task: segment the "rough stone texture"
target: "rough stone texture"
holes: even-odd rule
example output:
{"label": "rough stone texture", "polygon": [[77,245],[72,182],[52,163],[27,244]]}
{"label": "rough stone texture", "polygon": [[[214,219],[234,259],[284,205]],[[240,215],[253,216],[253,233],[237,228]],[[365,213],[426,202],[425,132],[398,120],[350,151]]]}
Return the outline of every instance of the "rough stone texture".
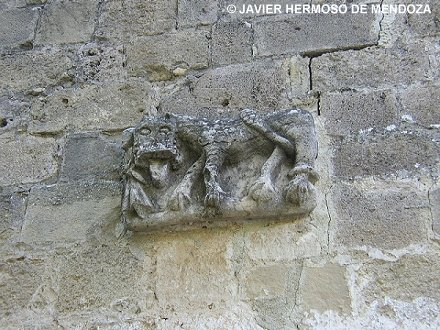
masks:
{"label": "rough stone texture", "polygon": [[212,34],[212,61],[214,65],[224,65],[243,62],[249,62],[252,58],[253,30],[249,23],[243,22],[231,22],[229,23],[219,23],[214,26]]}
{"label": "rough stone texture", "polygon": [[[373,15],[358,15],[350,14],[342,15],[310,14],[296,15],[294,19],[278,21],[270,20],[264,20],[255,24],[255,40],[258,56],[263,56],[293,54],[320,54],[331,50],[355,48],[363,46],[374,45],[377,41],[377,35],[379,27],[378,18]],[[283,34],[278,32],[283,30]],[[345,33],[345,31],[350,31],[350,33]]]}
{"label": "rough stone texture", "polygon": [[351,304],[350,294],[347,280],[345,267],[342,267],[336,264],[327,264],[323,266],[304,267],[301,276],[299,291],[299,303],[304,310],[316,310],[322,312],[330,310],[345,314],[350,313],[351,309],[350,302]]}
{"label": "rough stone texture", "polygon": [[396,98],[393,92],[389,90],[382,90],[384,91],[363,92],[324,93],[321,97],[320,110],[322,115],[326,118],[326,125],[328,133],[332,135],[346,135],[355,134],[362,130],[367,130],[371,128],[382,129],[392,124],[397,123],[397,115]]}
{"label": "rough stone texture", "polygon": [[206,25],[211,24],[216,22],[218,15],[219,5],[217,0],[212,1],[208,0],[178,0],[178,11],[177,22],[179,27],[184,27],[202,25]]}
{"label": "rough stone texture", "polygon": [[40,45],[43,44],[63,44],[85,42],[90,40],[95,27],[95,21],[97,13],[97,7],[98,1],[94,0],[78,0],[68,1],[63,0],[59,1],[51,1],[45,6],[42,12],[42,16],[37,29],[35,43]]}
{"label": "rough stone texture", "polygon": [[208,67],[208,44],[207,33],[203,31],[186,30],[181,32],[169,34],[165,34],[136,39],[127,46],[127,65],[130,75],[135,77],[146,76],[152,81],[168,80],[173,77],[173,70],[177,68],[190,69],[198,69]]}
{"label": "rough stone texture", "polygon": [[64,147],[64,158],[61,171],[61,180],[68,181],[89,178],[113,180],[118,180],[120,173],[122,161],[122,151],[119,143],[116,143],[95,134],[86,134],[75,134],[67,136],[67,141]]}
{"label": "rough stone texture", "polygon": [[23,226],[21,239],[28,244],[50,242],[61,242],[84,241],[88,233],[95,226],[99,226],[108,221],[112,222],[119,217],[120,189],[117,184],[92,184],[76,183],[74,184],[60,184],[47,187],[32,189],[30,193],[25,218]]}
{"label": "rough stone texture", "polygon": [[217,116],[230,110],[249,108],[266,111],[277,109],[287,108],[289,88],[288,63],[266,61],[252,64],[235,65],[212,69],[199,78],[189,79],[189,86],[184,87],[175,93],[168,96],[161,102],[161,110],[178,113],[184,112],[188,114],[203,114],[203,116]]}
{"label": "rough stone texture", "polygon": [[421,86],[411,86],[401,92],[400,97],[403,109],[401,114],[409,116],[416,122],[426,126],[435,125],[440,125],[440,112],[438,109],[438,105],[440,101],[440,90],[439,86],[433,85],[423,85]]}
{"label": "rough stone texture", "polygon": [[59,147],[57,141],[52,138],[30,137],[19,137],[14,140],[6,138],[0,140],[0,152],[2,156],[0,160],[0,185],[9,185],[36,182],[47,179],[54,175],[57,171],[58,167],[56,159]]}
{"label": "rough stone texture", "polygon": [[331,192],[332,198],[330,214],[333,223],[331,224],[336,232],[333,243],[335,247],[341,244],[350,247],[372,246],[381,249],[400,249],[412,244],[423,243],[427,241],[428,235],[427,229],[430,221],[429,201],[426,199],[427,191],[413,183],[394,181],[384,183],[378,182],[370,182],[368,180],[362,183],[354,184],[342,184]]}
{"label": "rough stone texture", "polygon": [[8,240],[19,234],[23,223],[24,214],[25,208],[26,196],[27,192],[14,192],[6,194],[4,193],[0,195],[0,220],[1,218],[0,227],[0,246],[7,244]]}
{"label": "rough stone texture", "polygon": [[439,151],[438,139],[425,133],[420,133],[418,130],[410,131],[403,130],[402,132],[390,132],[375,135],[369,134],[366,137],[358,139],[348,139],[338,143],[335,149],[333,161],[334,172],[337,176],[346,177],[394,174],[405,173],[416,173],[425,169],[435,171],[438,165]]}
{"label": "rough stone texture", "polygon": [[[423,43],[411,44],[401,48],[386,49],[380,48],[368,48],[357,51],[352,50],[327,54],[318,57],[312,60],[313,84],[313,89],[320,91],[330,91],[365,87],[382,88],[388,86],[404,84],[409,84],[418,80],[423,80],[431,78],[433,74],[431,70],[432,63],[426,54],[424,42]],[[403,65],[403,63],[413,63],[410,65]]]}
{"label": "rough stone texture", "polygon": [[142,116],[150,111],[151,103],[151,98],[150,89],[148,84],[142,84],[135,80],[127,80],[129,81],[118,83],[111,83],[104,85],[84,85],[79,88],[59,90],[46,97],[41,97],[32,104],[31,115],[33,120],[29,127],[29,132],[58,132],[68,129],[86,130],[95,129],[103,129],[112,130],[126,128],[137,122]]}
{"label": "rough stone texture", "polygon": [[11,92],[29,91],[33,88],[44,88],[57,85],[62,85],[71,81],[74,75],[73,67],[73,63],[69,53],[55,50],[48,50],[44,51],[37,51],[33,53],[22,53],[11,55],[0,55],[0,70],[2,73],[2,78],[0,84],[0,93],[5,94]]}
{"label": "rough stone texture", "polygon": [[13,8],[13,9],[2,11],[0,13],[0,22],[2,22],[0,29],[0,48],[7,47],[20,46],[26,48],[32,47],[34,36],[34,32],[39,14],[37,10],[32,10],[32,8]]}
{"label": "rough stone texture", "polygon": [[440,235],[440,189],[439,185],[435,185],[430,189],[429,194],[429,199],[431,208],[432,216],[432,228],[434,232],[438,235]]}

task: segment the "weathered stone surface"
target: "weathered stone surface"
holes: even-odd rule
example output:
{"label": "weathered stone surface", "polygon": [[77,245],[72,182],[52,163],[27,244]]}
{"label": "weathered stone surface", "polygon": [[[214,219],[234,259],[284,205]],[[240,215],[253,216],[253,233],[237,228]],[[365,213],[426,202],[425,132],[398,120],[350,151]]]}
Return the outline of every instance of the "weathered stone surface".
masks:
{"label": "weathered stone surface", "polygon": [[[296,15],[294,19],[276,21],[272,20],[263,20],[255,24],[255,42],[257,49],[257,55],[262,56],[293,54],[318,54],[333,50],[355,48],[363,46],[373,45],[377,42],[379,29],[378,16],[349,14],[341,15],[311,14]],[[344,33],[349,30],[351,33]]]}
{"label": "weathered stone surface", "polygon": [[432,228],[435,233],[439,235],[440,235],[440,187],[439,185],[435,185],[430,189],[429,194],[429,198],[432,216]]}
{"label": "weathered stone surface", "polygon": [[199,78],[190,79],[189,86],[184,86],[176,92],[166,97],[161,103],[161,108],[165,111],[190,114],[199,116],[216,117],[224,115],[231,110],[236,113],[243,108],[249,108],[257,110],[272,111],[276,109],[288,108],[288,97],[290,90],[288,71],[290,61],[282,62],[265,61],[251,64],[234,65],[211,70]]}
{"label": "weathered stone surface", "polygon": [[11,99],[7,97],[0,97],[0,136],[8,132],[16,130],[24,130],[24,125],[26,124],[29,113],[30,103],[20,101],[15,99]]}
{"label": "weathered stone surface", "polygon": [[137,39],[128,44],[126,52],[127,56],[127,68],[131,76],[147,76],[151,81],[170,80],[173,76],[173,70],[177,68],[192,69],[199,69],[208,67],[208,36],[205,31],[193,30],[178,31],[180,32],[146,37]]}
{"label": "weathered stone surface", "polygon": [[214,23],[217,19],[219,8],[218,0],[178,0],[178,12],[177,21],[179,28],[184,27],[202,25],[206,25]]}
{"label": "weathered stone surface", "polygon": [[367,130],[371,128],[378,129],[383,129],[389,125],[398,123],[397,115],[396,98],[393,92],[389,90],[381,90],[383,91],[365,92],[326,93],[321,96],[320,110],[322,115],[326,118],[326,127],[329,134],[336,135],[344,135],[355,134],[362,130]]}
{"label": "weathered stone surface", "polygon": [[332,225],[335,231],[335,239],[333,243],[335,247],[340,244],[350,247],[372,246],[381,249],[401,249],[411,244],[426,243],[428,236],[427,227],[430,220],[430,213],[426,190],[417,186],[417,183],[395,181],[385,182],[368,181],[352,184],[342,183],[333,189],[331,196],[331,213]]}
{"label": "weathered stone surface", "polygon": [[[437,1],[433,0],[420,0],[416,4],[429,5],[431,13],[420,14],[418,15],[411,14],[407,15],[407,23],[409,27],[408,29],[414,34],[421,37],[434,37],[440,34],[439,28],[440,22],[440,5]],[[410,0],[406,0],[401,3],[411,4],[415,4]]]}
{"label": "weathered stone surface", "polygon": [[0,246],[7,242],[9,239],[20,232],[23,222],[25,206],[25,193],[15,192],[16,193],[4,194],[0,194]]}
{"label": "weathered stone surface", "polygon": [[12,140],[5,138],[0,140],[0,153],[2,156],[0,159],[0,185],[8,185],[25,183],[38,182],[49,178],[55,174],[58,167],[56,157],[58,150],[58,144],[54,138],[24,137],[19,136],[16,140]]}
{"label": "weathered stone surface", "polygon": [[223,301],[233,300],[237,290],[237,285],[234,279],[234,273],[228,261],[228,251],[230,232],[215,230],[204,230],[181,233],[164,233],[148,236],[153,243],[153,249],[157,252],[156,261],[156,295],[159,305],[163,307],[169,306],[168,312],[164,310],[165,316],[174,310],[187,312],[186,306],[192,305],[194,309],[202,308],[204,310],[221,305]]}
{"label": "weathered stone surface", "polygon": [[347,177],[379,175],[406,173],[416,173],[425,169],[430,170],[434,170],[438,163],[439,153],[439,148],[438,143],[427,133],[414,130],[406,130],[401,132],[389,132],[379,135],[369,134],[365,138],[358,140],[346,139],[338,144],[335,151],[333,161],[334,172],[336,176]]}
{"label": "weathered stone surface", "polygon": [[440,125],[440,112],[437,105],[440,103],[440,87],[435,85],[421,85],[423,86],[413,85],[400,92],[400,97],[403,109],[401,114],[409,116],[416,122],[425,126],[436,125]]}
{"label": "weathered stone surface", "polygon": [[119,180],[123,156],[120,144],[93,133],[84,133],[82,134],[72,134],[67,137],[67,141],[64,147],[64,158],[61,171],[61,180],[69,181],[87,178],[115,180]]}
{"label": "weathered stone surface", "polygon": [[71,184],[60,184],[39,188],[33,188],[30,193],[26,214],[21,237],[22,241],[28,243],[61,242],[83,241],[87,238],[87,233],[97,226],[105,224],[113,221],[119,217],[120,207],[120,189],[118,184],[102,183],[73,183]]}
{"label": "weathered stone surface", "polygon": [[94,0],[78,0],[68,1],[62,0],[60,1],[51,1],[45,6],[42,12],[42,16],[38,26],[35,43],[38,44],[64,44],[84,42],[90,41],[95,27],[95,21],[97,13],[97,7],[98,1]]}
{"label": "weathered stone surface", "polygon": [[289,280],[289,267],[285,265],[277,265],[276,265],[257,268],[249,272],[246,279],[246,294],[249,299],[268,299],[282,296],[286,293]]}
{"label": "weathered stone surface", "polygon": [[119,246],[111,243],[94,246],[87,246],[79,253],[63,254],[60,258],[59,290],[56,308],[60,313],[68,313],[87,309],[92,310],[96,308],[109,309],[117,304],[126,302],[130,308],[122,310],[126,315],[138,313],[145,310],[146,306],[141,304],[141,296],[146,290],[140,285],[144,271],[148,273],[148,269],[143,269],[142,262],[130,253],[127,247]]}
{"label": "weathered stone surface", "polygon": [[45,275],[45,260],[38,258],[30,258],[19,256],[0,261],[0,278],[2,279],[1,283],[0,298],[0,316],[2,321],[7,318],[14,315],[18,315],[31,304],[33,297],[37,292],[39,287],[42,286],[42,281]]}
{"label": "weathered stone surface", "polygon": [[126,62],[125,61],[124,49],[122,45],[116,46],[100,43],[92,42],[81,47],[78,52],[78,64],[76,77],[79,82],[102,82],[122,80],[127,78],[127,71],[125,67]]}
{"label": "weathered stone surface", "polygon": [[[392,85],[410,84],[415,81],[428,79],[433,76],[431,69],[431,62],[424,49],[426,44],[420,43],[408,45],[403,51],[399,49],[368,48],[356,51],[353,50],[322,55],[312,60],[313,89],[320,91],[331,91],[367,87],[373,87],[382,88]],[[404,63],[412,63],[407,65]]]}
{"label": "weathered stone surface", "polygon": [[32,104],[31,115],[33,120],[29,126],[29,132],[59,132],[67,129],[88,130],[94,129],[111,130],[120,129],[128,127],[139,121],[141,117],[149,112],[152,104],[152,97],[150,88],[147,84],[131,79],[126,82],[114,83],[110,83],[102,85],[84,85],[76,89],[68,89],[57,91],[46,97],[40,98]]}
{"label": "weathered stone surface", "polygon": [[359,275],[366,276],[370,279],[368,284],[365,289],[365,296],[368,303],[378,299],[390,298],[409,302],[418,299],[430,298],[437,302],[440,298],[440,287],[437,274],[440,270],[440,255],[433,253],[426,253],[423,255],[406,255],[394,262],[376,262],[370,265],[365,265],[359,270]]}
{"label": "weathered stone surface", "polygon": [[124,1],[122,0],[116,0],[112,1],[104,1],[101,5],[101,12],[98,21],[98,26],[95,35],[100,39],[120,42],[132,38],[149,35],[157,34],[174,29],[176,26],[177,0],[171,0],[148,1],[138,0]]}
{"label": "weathered stone surface", "polygon": [[253,30],[250,24],[245,22],[236,22],[224,23],[220,22],[213,27],[212,38],[212,61],[214,65],[221,65],[252,61]]}
{"label": "weathered stone surface", "polygon": [[346,276],[346,271],[345,267],[330,263],[323,266],[304,267],[302,272],[301,277],[298,295],[299,306],[305,311],[316,310],[322,312],[330,310],[348,315],[351,311],[351,299]]}
{"label": "weathered stone surface", "polygon": [[53,50],[48,50],[44,51],[36,51],[32,53],[20,53],[12,55],[0,55],[0,72],[2,72],[2,78],[0,82],[0,93],[5,94],[11,92],[26,91],[30,89],[39,87],[43,88],[56,85],[61,85],[71,81],[74,77],[73,62],[68,52]]}
{"label": "weathered stone surface", "polygon": [[0,11],[0,22],[2,22],[0,26],[0,48],[15,46],[19,46],[27,48],[32,47],[34,32],[39,14],[37,10],[32,10],[32,8],[15,8],[13,9]]}

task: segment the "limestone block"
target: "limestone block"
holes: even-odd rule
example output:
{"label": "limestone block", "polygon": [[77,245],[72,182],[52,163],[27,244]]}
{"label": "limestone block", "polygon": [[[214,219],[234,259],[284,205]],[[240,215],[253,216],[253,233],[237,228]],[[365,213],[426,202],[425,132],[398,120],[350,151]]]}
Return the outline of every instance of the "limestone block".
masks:
{"label": "limestone block", "polygon": [[246,279],[246,296],[251,299],[267,299],[274,298],[285,295],[287,290],[289,270],[288,266],[281,264],[277,265],[262,267],[250,271]]}
{"label": "limestone block", "polygon": [[133,79],[124,82],[118,82],[99,85],[84,85],[76,89],[71,89],[59,90],[46,97],[42,97],[32,103],[31,114],[33,120],[29,126],[29,132],[59,132],[66,129],[89,130],[96,129],[111,130],[125,128],[137,122],[145,114],[149,112],[152,102],[152,97],[149,85]]}
{"label": "limestone block", "polygon": [[393,92],[389,90],[380,90],[382,91],[364,92],[352,92],[354,91],[339,93],[326,93],[322,95],[320,105],[321,115],[325,116],[327,132],[332,135],[344,135],[355,134],[362,130],[367,130],[371,128],[378,129],[383,129],[390,125],[398,123],[397,115],[396,98]]}
{"label": "limestone block", "polygon": [[127,55],[127,68],[131,76],[147,76],[151,81],[168,80],[173,77],[172,71],[177,68],[192,69],[199,69],[208,67],[208,42],[207,33],[203,31],[184,30],[179,32],[152,36],[141,38],[134,40],[127,45],[126,53]]}
{"label": "limestone block", "polygon": [[11,92],[27,91],[33,88],[43,88],[56,85],[61,85],[71,81],[74,77],[72,55],[68,52],[53,50],[47,50],[43,51],[38,51],[14,54],[12,55],[0,55],[0,72],[2,72],[2,78],[0,82],[0,93],[5,94]]}
{"label": "limestone block", "polygon": [[367,181],[362,183],[352,184],[343,183],[333,189],[331,193],[331,213],[332,225],[335,231],[335,247],[340,244],[350,247],[370,246],[381,249],[400,249],[412,244],[423,243],[427,241],[428,235],[427,228],[430,221],[430,213],[426,190],[422,187],[418,187],[417,183],[392,181],[386,183]]}
{"label": "limestone block", "polygon": [[429,192],[429,197],[432,216],[432,228],[433,230],[436,234],[440,235],[440,189],[439,185],[434,185]]}
{"label": "limestone block", "polygon": [[78,59],[77,72],[76,77],[79,82],[100,82],[119,81],[127,78],[127,71],[125,67],[125,59],[124,50],[122,45],[116,46],[109,44],[92,42],[82,46],[77,53]]}
{"label": "limestone block", "polygon": [[25,206],[25,194],[17,192],[11,193],[2,193],[0,196],[0,246],[7,242],[11,238],[19,233],[21,229],[23,223]]}
{"label": "limestone block", "polygon": [[178,0],[178,12],[177,21],[179,28],[184,27],[202,25],[206,25],[214,23],[217,19],[219,8],[218,0]]}
{"label": "limestone block", "polygon": [[14,9],[0,11],[0,48],[6,47],[21,46],[27,48],[32,46],[34,36],[34,32],[39,15],[38,10],[34,10],[31,8],[12,8]]}
{"label": "limestone block", "polygon": [[24,127],[28,119],[30,105],[29,103],[14,99],[10,99],[9,97],[0,97],[0,136],[8,132],[16,130],[23,130]]}
{"label": "limestone block", "polygon": [[212,39],[212,61],[214,65],[224,65],[245,62],[249,62],[252,58],[253,32],[251,25],[245,22],[232,22],[226,23],[220,22],[213,26]]}
{"label": "limestone block", "polygon": [[416,85],[411,85],[407,89],[400,91],[400,98],[403,109],[401,114],[409,116],[416,122],[425,126],[436,125],[440,125],[440,112],[438,106],[440,102],[440,87],[435,85],[424,85],[420,86]]}
{"label": "limestone block", "polygon": [[0,261],[0,276],[1,280],[0,301],[0,316],[1,322],[9,317],[16,315],[20,315],[21,312],[29,306],[34,296],[41,285],[45,275],[45,269],[46,267],[45,260],[37,258],[30,258],[18,256],[6,259]]}
{"label": "limestone block", "polygon": [[346,271],[345,267],[330,263],[323,266],[309,267],[304,267],[301,276],[298,297],[299,304],[304,311],[316,310],[320,312],[330,311],[347,314],[351,313],[351,299],[346,276]]}
{"label": "limestone block", "polygon": [[30,195],[21,237],[22,241],[31,244],[49,242],[62,242],[83,241],[87,238],[87,233],[95,226],[111,222],[119,218],[120,206],[120,189],[117,183],[95,183],[91,184],[82,183],[62,184],[32,189]]}
{"label": "limestone block", "polygon": [[44,7],[39,25],[37,30],[35,43],[40,45],[43,44],[64,44],[84,42],[90,41],[95,27],[95,21],[97,14],[97,7],[98,1],[94,0],[78,0],[68,1],[62,0],[60,1],[53,1],[49,3]]}
{"label": "limestone block", "polygon": [[202,308],[206,311],[210,306],[217,306],[223,302],[233,300],[237,290],[237,285],[234,279],[234,273],[228,260],[228,252],[230,232],[221,230],[201,230],[181,233],[159,233],[149,236],[153,243],[153,250],[157,251],[156,278],[156,295],[159,305],[162,309],[168,306],[177,311],[188,311],[188,305],[195,309]]}
{"label": "limestone block", "polygon": [[438,152],[439,148],[433,136],[425,132],[414,130],[405,130],[401,132],[388,132],[379,135],[369,134],[364,139],[356,140],[346,139],[338,144],[334,153],[333,162],[334,171],[335,175],[343,177],[369,176],[374,175],[400,174],[417,173],[425,170],[430,171],[435,171],[438,161],[439,154]]}
{"label": "limestone block", "polygon": [[366,87],[383,88],[387,86],[406,84],[410,84],[415,81],[427,79],[432,76],[430,60],[425,50],[426,45],[422,43],[407,45],[404,51],[398,48],[389,49],[379,48],[368,48],[356,51],[352,50],[322,55],[312,60],[313,89],[320,91],[330,91]]}
{"label": "limestone block", "polygon": [[21,136],[14,140],[5,138],[0,140],[0,153],[2,156],[0,159],[0,185],[8,185],[25,183],[38,182],[49,178],[55,174],[58,167],[56,159],[58,144],[56,140],[52,138],[30,137],[23,137]]}
{"label": "limestone block", "polygon": [[120,144],[92,133],[80,133],[67,136],[67,141],[64,147],[64,158],[61,171],[61,180],[67,181],[88,178],[114,180],[119,180],[122,160],[122,151]]}
{"label": "limestone block", "polygon": [[97,314],[102,315],[104,310],[112,308],[119,301],[126,301],[132,308],[124,309],[124,315],[134,315],[145,310],[146,306],[141,304],[142,297],[146,289],[139,285],[144,272],[141,261],[135,258],[126,247],[118,246],[112,243],[95,246],[85,246],[81,252],[61,255],[58,261],[60,270],[59,279],[59,290],[56,308],[61,315],[77,311],[91,310],[100,308]]}
{"label": "limestone block", "polygon": [[[433,0],[421,0],[416,3],[424,5],[429,4],[430,9],[431,13],[420,14],[418,15],[411,14],[407,15],[407,22],[410,31],[418,37],[432,37],[439,36],[440,32],[438,28],[440,20],[440,5],[437,1]],[[406,0],[400,3],[413,4],[415,3],[410,0]]]}
{"label": "limestone block", "polygon": [[440,258],[438,254],[432,253],[426,253],[423,255],[405,255],[395,262],[386,262],[382,261],[364,265],[359,271],[358,276],[365,277],[369,279],[368,283],[363,293],[367,303],[375,300],[388,298],[410,302],[416,299],[430,298],[437,302],[440,298],[440,286],[438,282],[438,275],[440,267]]}
{"label": "limestone block", "polygon": [[245,108],[268,111],[287,108],[288,104],[289,79],[288,72],[289,64],[277,61],[266,61],[249,64],[235,65],[212,69],[198,79],[193,79],[188,86],[184,86],[176,92],[170,95],[161,102],[161,108],[171,112],[191,114],[201,116],[214,117],[225,114],[230,110],[237,110]]}
{"label": "limestone block", "polygon": [[379,26],[378,21],[379,17],[371,14],[360,15],[352,14],[337,15],[315,14],[303,14],[295,15],[294,19],[275,20],[271,19],[263,20],[255,24],[255,41],[258,56],[265,56],[291,54],[318,54],[329,51],[334,50],[354,48],[370,45],[374,45],[378,39]]}

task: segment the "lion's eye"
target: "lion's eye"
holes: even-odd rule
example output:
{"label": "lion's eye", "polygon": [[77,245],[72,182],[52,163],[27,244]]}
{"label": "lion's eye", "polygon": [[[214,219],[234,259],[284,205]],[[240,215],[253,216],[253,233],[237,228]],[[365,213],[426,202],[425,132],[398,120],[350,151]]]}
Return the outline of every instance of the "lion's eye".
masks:
{"label": "lion's eye", "polygon": [[145,127],[145,128],[140,129],[140,132],[138,132],[142,135],[148,135],[152,132],[151,131],[150,129]]}
{"label": "lion's eye", "polygon": [[164,126],[160,128],[159,132],[164,134],[168,134],[170,132],[170,128],[165,126]]}

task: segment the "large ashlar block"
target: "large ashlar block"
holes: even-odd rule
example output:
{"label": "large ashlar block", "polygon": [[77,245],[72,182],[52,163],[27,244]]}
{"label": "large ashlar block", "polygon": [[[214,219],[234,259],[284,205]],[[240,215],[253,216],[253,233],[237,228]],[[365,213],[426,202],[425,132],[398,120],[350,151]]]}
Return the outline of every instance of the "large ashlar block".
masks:
{"label": "large ashlar block", "polygon": [[322,14],[304,14],[300,15],[295,15],[294,19],[275,20],[271,19],[263,20],[255,24],[255,42],[257,49],[257,54],[260,56],[283,55],[288,54],[319,54],[327,51],[362,47],[376,44],[378,39],[379,25],[379,21],[380,15],[367,14],[363,15],[349,14],[332,15]]}
{"label": "large ashlar block", "polygon": [[33,102],[31,110],[32,121],[29,126],[29,131],[33,133],[48,132],[59,132],[67,129],[88,130],[108,130],[123,129],[135,124],[144,114],[150,110],[151,102],[150,86],[134,79],[125,82],[102,84],[104,85],[83,85],[81,88],[60,90],[46,97],[42,97]]}
{"label": "large ashlar block", "polygon": [[182,27],[202,25],[206,25],[214,23],[218,18],[219,11],[219,7],[218,0],[178,0],[178,8],[177,21],[179,28]]}
{"label": "large ashlar block", "polygon": [[32,47],[34,32],[39,15],[38,10],[34,10],[30,7],[26,8],[15,8],[7,10],[0,10],[0,48],[17,46]]}
{"label": "large ashlar block", "polygon": [[62,166],[60,178],[67,181],[89,178],[90,179],[119,180],[120,172],[123,156],[119,143],[113,141],[93,133],[79,133],[69,135],[66,143],[64,147],[64,158]]}
{"label": "large ashlar block", "polygon": [[118,219],[120,210],[120,186],[116,183],[95,183],[91,184],[81,183],[74,183],[70,184],[61,184],[38,188],[33,188],[30,193],[24,224],[22,230],[21,240],[27,243],[64,242],[85,241],[89,231],[93,230],[94,226],[104,225]]}
{"label": "large ashlar block", "polygon": [[319,178],[313,166],[317,155],[317,145],[312,114],[306,111],[298,109],[277,111],[266,114],[260,114],[253,110],[245,109],[236,117],[214,120],[169,114],[162,117],[147,117],[136,126],[126,131],[126,140],[122,147],[127,151],[124,163],[124,192],[122,204],[122,222],[128,230],[140,231],[161,228],[179,228],[185,225],[210,223],[214,221],[238,221],[256,219],[270,219],[275,220],[290,219],[309,213],[316,205],[316,193],[314,185]]}
{"label": "large ashlar block", "polygon": [[424,85],[413,85],[403,90],[401,90],[399,94],[403,108],[402,115],[410,116],[413,121],[425,126],[440,125],[440,112],[438,106],[440,102],[440,86],[433,84],[428,84]]}
{"label": "large ashlar block", "polygon": [[439,149],[437,140],[435,133],[423,131],[416,129],[407,129],[409,130],[395,131],[388,131],[383,134],[378,134],[370,133],[360,139],[352,138],[347,138],[340,142],[335,143],[335,149],[333,159],[334,175],[347,178],[372,176],[375,175],[404,175],[431,172],[435,173],[438,169],[439,159]]}
{"label": "large ashlar block", "polygon": [[392,262],[379,261],[369,264],[364,264],[356,274],[365,283],[363,293],[366,303],[370,304],[374,301],[392,299],[409,302],[416,300],[429,299],[438,302],[440,298],[440,286],[438,282],[438,274],[440,271],[440,256],[436,253],[431,253],[427,252],[422,255],[404,255],[397,260]]}
{"label": "large ashlar block", "polygon": [[381,88],[397,85],[407,85],[420,80],[432,79],[435,73],[432,66],[433,60],[430,59],[430,55],[429,44],[419,42],[405,46],[404,50],[397,48],[388,49],[384,48],[370,48],[325,54],[312,60],[312,75],[313,89],[320,91],[331,91],[366,87]]}
{"label": "large ashlar block", "polygon": [[299,304],[304,311],[316,310],[322,312],[329,311],[329,310],[347,314],[351,312],[351,299],[347,280],[345,267],[340,266],[336,264],[327,264],[323,266],[309,267],[304,266],[301,277],[298,295],[298,300]]}
{"label": "large ashlar block", "polygon": [[95,27],[95,22],[97,15],[97,9],[98,1],[94,0],[73,0],[68,1],[63,0],[59,1],[52,1],[44,7],[36,35],[36,44],[64,44],[86,42],[91,40]]}
{"label": "large ashlar block", "polygon": [[46,50],[44,51],[25,52],[12,55],[0,55],[0,72],[2,72],[2,78],[0,81],[0,93],[5,94],[11,92],[19,92],[28,91],[34,88],[44,88],[49,86],[62,85],[73,80],[74,74],[73,54],[67,52],[55,50]]}
{"label": "large ashlar block", "polygon": [[101,315],[112,309],[119,313],[123,311],[125,315],[133,315],[146,311],[146,306],[142,302],[142,296],[147,291],[141,284],[144,273],[149,270],[143,269],[143,262],[135,257],[126,246],[119,246],[113,243],[101,244],[97,246],[86,246],[79,252],[61,255],[57,259],[59,269],[58,292],[55,308],[62,315],[78,311],[89,311],[93,309],[99,310],[98,314]]}
{"label": "large ashlar block", "polygon": [[343,246],[351,248],[357,248],[367,246],[383,249],[400,249],[413,244],[426,243],[428,238],[428,228],[431,216],[427,190],[416,182],[398,181],[383,182],[379,181],[366,180],[352,184],[344,183],[334,187],[331,193],[330,212],[332,221],[331,225],[334,231],[333,247]]}
{"label": "large ashlar block", "polygon": [[55,174],[58,169],[57,158],[59,145],[56,140],[52,138],[26,137],[21,137],[14,139],[7,139],[9,138],[0,139],[0,170],[0,184],[5,186],[9,185],[38,182],[49,178]]}
{"label": "large ashlar block", "polygon": [[345,135],[356,134],[363,130],[365,131],[372,128],[377,129],[384,129],[388,126],[398,123],[396,100],[394,92],[387,90],[369,92],[352,92],[354,91],[339,93],[326,93],[321,96],[321,101],[320,105],[321,113],[325,118],[327,132],[332,135]]}
{"label": "large ashlar block", "polygon": [[131,76],[140,77],[146,76],[152,81],[168,80],[172,78],[174,69],[199,69],[208,67],[209,55],[209,42],[207,32],[200,30],[183,30],[178,32],[145,37],[136,39],[130,42],[127,46],[126,52],[127,56],[127,68]]}
{"label": "large ashlar block", "polygon": [[[289,98],[293,88],[295,95],[304,96],[308,88],[308,61],[301,58],[295,58],[290,61],[265,61],[221,67],[210,70],[200,77],[188,81],[188,86],[184,86],[176,92],[162,100],[160,107],[168,112],[181,113],[215,118],[219,116],[226,116],[228,112],[249,107],[258,110],[272,112],[276,109],[284,109],[289,108]],[[294,73],[289,77],[289,68]]]}

